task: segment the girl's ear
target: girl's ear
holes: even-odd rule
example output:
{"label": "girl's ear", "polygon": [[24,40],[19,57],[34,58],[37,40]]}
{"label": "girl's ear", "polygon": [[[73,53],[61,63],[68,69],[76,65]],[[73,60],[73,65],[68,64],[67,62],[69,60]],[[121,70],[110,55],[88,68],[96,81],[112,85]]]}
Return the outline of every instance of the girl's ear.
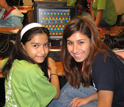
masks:
{"label": "girl's ear", "polygon": [[25,50],[25,46],[21,41],[21,44],[24,50]]}

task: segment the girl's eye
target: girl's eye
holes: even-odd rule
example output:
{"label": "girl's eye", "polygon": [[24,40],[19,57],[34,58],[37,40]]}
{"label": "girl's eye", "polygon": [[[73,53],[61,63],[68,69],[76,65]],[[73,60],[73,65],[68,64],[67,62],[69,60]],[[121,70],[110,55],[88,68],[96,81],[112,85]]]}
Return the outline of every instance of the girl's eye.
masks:
{"label": "girl's eye", "polygon": [[84,42],[83,41],[79,41],[78,44],[83,44]]}
{"label": "girl's eye", "polygon": [[68,45],[72,45],[74,43],[70,41],[67,42]]}
{"label": "girl's eye", "polygon": [[49,43],[47,43],[43,45],[47,47],[48,45],[49,47]]}
{"label": "girl's eye", "polygon": [[33,47],[38,47],[38,45],[33,45]]}

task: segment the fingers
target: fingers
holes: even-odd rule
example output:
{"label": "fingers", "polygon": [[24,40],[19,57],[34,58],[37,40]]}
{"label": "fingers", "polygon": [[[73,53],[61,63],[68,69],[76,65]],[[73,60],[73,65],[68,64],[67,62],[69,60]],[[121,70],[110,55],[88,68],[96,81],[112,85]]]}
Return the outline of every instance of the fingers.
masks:
{"label": "fingers", "polygon": [[97,27],[98,31],[104,31],[99,27]]}
{"label": "fingers", "polygon": [[50,67],[55,66],[55,61],[51,58],[49,56],[48,61],[48,66]]}
{"label": "fingers", "polygon": [[69,105],[70,107],[72,104],[72,107],[79,107],[77,105],[79,104],[78,97],[76,99],[75,97]]}
{"label": "fingers", "polygon": [[57,71],[57,68],[55,62],[52,58],[48,58],[48,66],[50,70],[50,74],[53,73],[55,73],[56,75]]}

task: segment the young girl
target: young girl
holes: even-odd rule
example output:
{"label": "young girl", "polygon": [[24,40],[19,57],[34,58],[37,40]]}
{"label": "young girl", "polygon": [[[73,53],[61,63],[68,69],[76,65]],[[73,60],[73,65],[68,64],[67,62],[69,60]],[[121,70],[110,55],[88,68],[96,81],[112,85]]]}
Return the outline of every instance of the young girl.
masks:
{"label": "young girl", "polygon": [[2,9],[0,13],[0,27],[19,27],[24,26],[22,24],[23,18],[23,14],[19,12],[19,10],[13,5],[16,5],[18,0],[0,0],[0,6]]}
{"label": "young girl", "polygon": [[[5,105],[6,107],[10,106],[25,107],[46,107],[51,100],[53,99],[57,99],[59,96],[60,91],[59,86],[59,82],[57,74],[57,69],[55,63],[55,61],[50,58],[48,58],[49,46],[49,33],[48,29],[37,23],[31,23],[22,28],[22,29],[19,33],[16,40],[15,46],[9,58],[6,59],[1,62],[2,72],[6,79],[5,80],[5,91],[6,101]],[[48,81],[50,78],[51,83]]]}
{"label": "young girl", "polygon": [[[85,18],[74,18],[67,24],[64,30],[62,42],[62,62],[65,75],[69,83],[67,83],[61,91],[60,97],[57,101],[53,101],[51,104],[55,105],[52,107],[70,107],[68,106],[77,107],[108,107],[123,107],[124,105],[124,65],[121,59],[104,43],[103,43],[95,26]],[[90,87],[91,81],[93,81],[94,88],[96,91],[96,93],[94,93],[91,86]],[[97,102],[91,102],[96,100],[98,100],[98,104]]]}

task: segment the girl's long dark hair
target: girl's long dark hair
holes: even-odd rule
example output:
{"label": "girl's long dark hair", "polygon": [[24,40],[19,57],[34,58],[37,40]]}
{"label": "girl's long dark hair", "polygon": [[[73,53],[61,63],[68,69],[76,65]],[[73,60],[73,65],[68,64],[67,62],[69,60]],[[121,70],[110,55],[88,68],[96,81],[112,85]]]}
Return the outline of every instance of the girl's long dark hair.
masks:
{"label": "girl's long dark hair", "polygon": [[[105,43],[103,43],[99,35],[98,31],[92,22],[91,22],[85,18],[73,18],[66,26],[63,33],[62,45],[61,58],[62,63],[63,67],[63,70],[67,79],[72,86],[77,87],[78,87],[79,89],[81,82],[83,86],[86,87],[90,86],[92,78],[92,66],[95,56],[98,52],[102,52],[106,59],[107,53],[107,51],[105,49],[111,50],[110,49]],[[74,59],[69,53],[67,49],[67,38],[68,38],[77,31],[78,31],[83,34],[88,36],[87,37],[90,39],[91,46],[90,44],[90,53],[88,57],[85,61],[81,62],[80,63],[75,61]]]}
{"label": "girl's long dark hair", "polygon": [[[3,74],[7,80],[7,75],[9,72],[12,66],[13,61],[16,59],[21,60],[25,60],[31,63],[35,64],[37,63],[33,61],[28,55],[23,48],[21,44],[22,42],[25,46],[26,42],[27,42],[31,40],[35,35],[35,34],[39,33],[43,34],[41,33],[46,33],[48,37],[48,41],[49,39],[49,30],[47,28],[43,27],[37,27],[33,28],[27,31],[23,36],[21,40],[20,41],[20,37],[21,29],[18,33],[14,47],[11,53],[7,62],[3,68],[2,70]],[[48,67],[47,64],[48,66],[48,57],[46,57],[43,63],[40,63],[38,64],[39,66],[45,74],[45,76],[49,77],[48,76],[48,72],[47,74]]]}
{"label": "girl's long dark hair", "polygon": [[14,6],[18,4],[19,0],[6,0],[7,4],[10,6]]}

